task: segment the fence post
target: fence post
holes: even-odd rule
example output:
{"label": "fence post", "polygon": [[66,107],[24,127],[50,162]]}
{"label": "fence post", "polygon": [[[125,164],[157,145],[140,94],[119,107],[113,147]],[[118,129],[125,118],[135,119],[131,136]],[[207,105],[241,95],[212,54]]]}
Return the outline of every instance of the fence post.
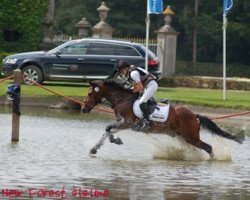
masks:
{"label": "fence post", "polygon": [[19,131],[20,113],[19,109],[20,101],[20,97],[21,87],[22,77],[21,70],[17,69],[13,71],[13,82],[14,84],[18,84],[20,88],[20,91],[17,96],[16,99],[14,99],[12,103],[13,103],[12,120],[12,142],[18,142],[19,140]]}
{"label": "fence post", "polygon": [[158,30],[157,33],[157,55],[160,61],[160,71],[162,72],[161,77],[167,77],[172,76],[175,74],[176,62],[176,47],[177,37],[179,33],[175,31],[175,30],[171,25],[172,15],[174,15],[174,13],[171,9],[169,5],[165,10],[164,9],[163,15],[165,15],[165,25]]}

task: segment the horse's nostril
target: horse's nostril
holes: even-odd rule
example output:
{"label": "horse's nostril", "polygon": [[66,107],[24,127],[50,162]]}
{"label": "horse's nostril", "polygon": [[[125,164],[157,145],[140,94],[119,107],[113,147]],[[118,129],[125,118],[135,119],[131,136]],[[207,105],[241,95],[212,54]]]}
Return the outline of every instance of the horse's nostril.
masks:
{"label": "horse's nostril", "polygon": [[82,107],[81,110],[83,113],[88,113],[89,111],[89,109],[84,107]]}
{"label": "horse's nostril", "polygon": [[86,109],[82,108],[84,109],[81,109],[83,113],[86,113],[87,112]]}

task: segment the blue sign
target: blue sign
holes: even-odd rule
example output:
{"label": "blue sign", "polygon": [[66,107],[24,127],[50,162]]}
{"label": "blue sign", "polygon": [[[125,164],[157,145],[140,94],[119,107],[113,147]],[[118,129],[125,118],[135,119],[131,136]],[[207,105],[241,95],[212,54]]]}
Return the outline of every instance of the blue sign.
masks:
{"label": "blue sign", "polygon": [[230,10],[233,5],[233,0],[223,0],[223,14],[225,14],[226,15],[229,10]]}
{"label": "blue sign", "polygon": [[162,0],[148,0],[148,6],[149,6],[148,10],[148,14],[161,14],[163,9],[163,4]]}

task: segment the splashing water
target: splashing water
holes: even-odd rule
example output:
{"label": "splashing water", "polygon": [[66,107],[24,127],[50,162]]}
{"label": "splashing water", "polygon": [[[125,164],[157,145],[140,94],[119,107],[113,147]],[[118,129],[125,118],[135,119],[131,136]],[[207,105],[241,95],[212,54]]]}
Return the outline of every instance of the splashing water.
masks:
{"label": "splashing water", "polygon": [[[184,141],[182,137],[178,136],[177,137],[173,137],[163,134],[147,134],[149,135],[141,134],[137,134],[138,140],[147,140],[146,142],[150,144],[151,149],[153,158],[160,159],[181,160],[194,161],[198,161],[209,160],[210,156],[203,150],[201,150],[191,145]],[[231,146],[228,140],[224,138],[214,135],[204,130],[201,130],[200,134],[203,141],[211,145],[213,149],[214,156],[213,160],[225,161],[231,161]]]}

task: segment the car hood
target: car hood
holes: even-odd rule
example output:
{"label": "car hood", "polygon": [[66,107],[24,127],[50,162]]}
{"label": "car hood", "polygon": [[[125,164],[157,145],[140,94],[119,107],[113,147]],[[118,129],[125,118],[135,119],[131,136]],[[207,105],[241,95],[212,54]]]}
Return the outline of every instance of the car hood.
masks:
{"label": "car hood", "polygon": [[47,53],[43,51],[36,51],[34,52],[29,52],[14,54],[7,57],[4,59],[11,58],[20,59],[24,59],[33,58],[39,56],[39,57],[42,56],[46,55]]}

